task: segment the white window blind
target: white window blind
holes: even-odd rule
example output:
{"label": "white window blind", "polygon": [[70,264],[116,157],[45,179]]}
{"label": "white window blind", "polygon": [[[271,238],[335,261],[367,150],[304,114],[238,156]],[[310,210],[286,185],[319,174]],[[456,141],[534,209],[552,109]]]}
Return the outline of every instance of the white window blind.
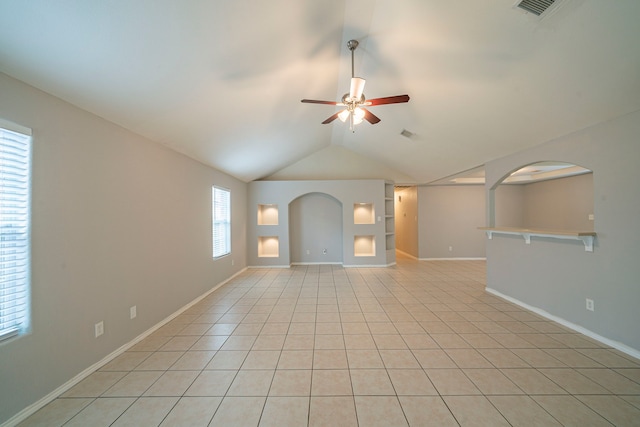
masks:
{"label": "white window blind", "polygon": [[212,210],[213,224],[212,228],[213,242],[213,257],[216,258],[229,254],[231,251],[231,216],[230,191],[225,189],[214,186],[212,190]]}
{"label": "white window blind", "polygon": [[14,126],[10,127],[0,121],[0,285],[0,341],[26,331],[29,323],[30,232],[30,160],[31,140],[30,131]]}

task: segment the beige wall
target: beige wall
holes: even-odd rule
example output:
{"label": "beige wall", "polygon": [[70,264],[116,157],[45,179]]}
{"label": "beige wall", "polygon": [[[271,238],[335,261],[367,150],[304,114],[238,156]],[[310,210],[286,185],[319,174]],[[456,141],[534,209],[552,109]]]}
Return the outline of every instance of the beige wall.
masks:
{"label": "beige wall", "polygon": [[417,187],[403,187],[395,190],[395,203],[394,208],[396,248],[401,251],[416,258],[419,256],[418,247],[418,194]]}
{"label": "beige wall", "polygon": [[[108,122],[0,73],[0,117],[33,129],[31,310],[32,333],[0,345],[0,424],[43,397],[208,290],[246,266],[246,184]],[[214,183],[232,191],[232,255],[214,262],[211,253],[211,187]],[[94,324],[104,320],[104,335],[95,339]],[[129,320],[129,307],[137,305],[137,318]]]}
{"label": "beige wall", "polygon": [[523,185],[510,185],[500,184],[495,191],[495,225],[505,227],[516,227],[520,228],[525,227],[524,222],[524,211],[525,207],[524,194],[524,189]]}
{"label": "beige wall", "polygon": [[524,220],[525,227],[568,230],[593,231],[593,221],[589,220],[589,215],[593,213],[593,173],[580,175],[524,185]]}
{"label": "beige wall", "polygon": [[[584,129],[521,152],[486,163],[487,189],[487,200],[492,200],[490,191],[505,174],[534,162],[552,160],[576,164],[593,171],[593,196],[594,230],[597,234],[592,252],[586,252],[583,242],[532,237],[528,246],[520,236],[496,236],[487,241],[487,287],[607,339],[610,343],[640,355],[640,335],[637,328],[640,318],[637,303],[640,299],[640,288],[638,280],[640,276],[640,228],[637,220],[640,216],[640,194],[637,187],[640,177],[637,161],[640,157],[640,110],[627,115]],[[595,311],[586,311],[585,302],[587,298],[595,301]],[[487,224],[491,223],[491,203],[487,207]]]}
{"label": "beige wall", "polygon": [[485,240],[484,233],[477,229],[485,223],[485,208],[484,187],[479,185],[454,185],[450,186],[426,186],[418,188],[419,211],[419,251],[421,259],[442,258],[483,258],[485,254]]}
{"label": "beige wall", "polygon": [[594,194],[592,173],[527,184],[501,184],[495,189],[496,219],[496,226],[528,228],[539,228],[553,230],[566,230],[589,231],[593,230],[593,221],[589,219],[589,215],[593,214],[593,200]]}

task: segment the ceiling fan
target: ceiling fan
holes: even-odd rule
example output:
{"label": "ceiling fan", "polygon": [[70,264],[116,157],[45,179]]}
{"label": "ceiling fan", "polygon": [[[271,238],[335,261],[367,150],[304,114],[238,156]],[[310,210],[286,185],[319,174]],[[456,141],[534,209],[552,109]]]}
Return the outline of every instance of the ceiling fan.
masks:
{"label": "ceiling fan", "polygon": [[344,106],[346,108],[339,112],[334,114],[321,123],[326,124],[333,122],[337,117],[345,123],[348,118],[350,126],[350,130],[354,133],[354,126],[365,120],[374,125],[382,120],[364,107],[408,102],[410,98],[408,94],[366,100],[363,92],[365,84],[365,79],[354,76],[354,52],[360,43],[356,40],[349,40],[346,45],[351,52],[351,68],[352,74],[349,93],[343,95],[341,102],[325,101],[320,100],[302,99],[300,102]]}

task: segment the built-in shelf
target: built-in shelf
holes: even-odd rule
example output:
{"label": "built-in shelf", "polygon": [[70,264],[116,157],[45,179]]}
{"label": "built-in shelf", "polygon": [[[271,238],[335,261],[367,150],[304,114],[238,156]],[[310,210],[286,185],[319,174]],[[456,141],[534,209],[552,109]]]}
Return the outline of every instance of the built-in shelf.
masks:
{"label": "built-in shelf", "polygon": [[395,250],[395,234],[393,233],[387,233],[385,237],[386,241],[386,249],[389,250]]}
{"label": "built-in shelf", "polygon": [[385,199],[392,199],[393,201],[395,191],[394,184],[389,182],[385,183]]}
{"label": "built-in shelf", "polygon": [[395,225],[394,218],[392,217],[385,217],[385,232],[388,234],[393,234],[395,230]]}
{"label": "built-in shelf", "polygon": [[375,256],[376,249],[375,246],[375,236],[371,235],[355,235],[354,238],[354,254],[356,257],[367,256]]}
{"label": "built-in shelf", "polygon": [[278,225],[278,204],[259,204],[257,212],[257,225]]}
{"label": "built-in shelf", "polygon": [[385,199],[385,215],[388,216],[393,216],[394,214],[394,202],[393,198],[389,199]]}
{"label": "built-in shelf", "polygon": [[395,220],[394,216],[395,212],[394,200],[395,194],[395,187],[393,183],[389,182],[385,182],[384,200],[385,206],[384,212],[385,224],[385,248],[387,264],[395,263],[395,251],[396,247],[395,242]]}
{"label": "built-in shelf", "polygon": [[589,252],[593,252],[593,243],[597,233],[590,231],[570,231],[554,230],[534,229],[505,227],[479,227],[479,229],[485,231],[489,239],[493,239],[493,234],[521,235],[525,239],[525,244],[531,244],[531,236],[561,239],[576,240],[582,241],[585,247],[585,251]]}
{"label": "built-in shelf", "polygon": [[258,257],[264,258],[265,257],[279,257],[279,240],[278,236],[259,236],[258,239]]}
{"label": "built-in shelf", "polygon": [[371,203],[354,203],[354,224],[375,224],[375,216],[374,205]]}

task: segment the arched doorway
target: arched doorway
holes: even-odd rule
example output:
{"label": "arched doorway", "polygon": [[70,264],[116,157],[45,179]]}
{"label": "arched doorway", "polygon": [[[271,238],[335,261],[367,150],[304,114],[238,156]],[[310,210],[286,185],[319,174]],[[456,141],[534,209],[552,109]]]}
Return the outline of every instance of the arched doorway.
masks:
{"label": "arched doorway", "polygon": [[342,203],[330,195],[323,193],[308,193],[293,200],[289,206],[289,217],[290,259],[292,264],[310,264],[343,263],[343,220]]}

